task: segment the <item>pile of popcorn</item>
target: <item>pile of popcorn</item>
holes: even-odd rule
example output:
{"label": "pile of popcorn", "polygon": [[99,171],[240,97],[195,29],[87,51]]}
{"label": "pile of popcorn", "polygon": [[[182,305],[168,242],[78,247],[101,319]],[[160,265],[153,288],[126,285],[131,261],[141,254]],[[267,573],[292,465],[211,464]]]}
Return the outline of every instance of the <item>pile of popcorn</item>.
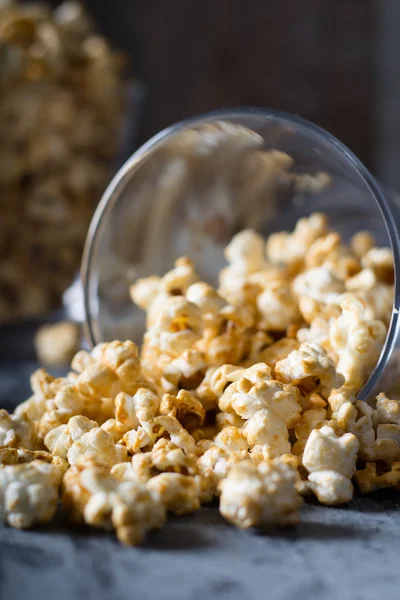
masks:
{"label": "pile of popcorn", "polygon": [[296,524],[303,496],[313,495],[324,505],[341,505],[353,499],[353,481],[362,493],[400,485],[400,401],[379,394],[375,408],[355,397],[373,370],[384,344],[393,303],[393,263],[390,249],[376,247],[371,234],[359,232],[347,246],[336,232],[330,231],[324,214],[315,214],[298,222],[294,232],[272,234],[267,241],[250,229],[236,235],[225,250],[228,266],[221,271],[218,291],[201,280],[189,258],[180,258],[165,276],[140,279],[130,288],[133,301],[147,312],[147,330],[140,353],[133,341],[99,343],[91,352],[81,351],[72,359],[71,370],[65,378],[54,378],[42,368],[32,375],[33,395],[9,415],[4,409],[0,414],[0,515],[7,524],[20,528],[51,521],[59,500],[72,521],[114,531],[122,543],[138,545],[149,530],[163,526],[168,513],[180,515],[196,511],[201,505],[219,498],[219,510],[225,519],[241,528]]}
{"label": "pile of popcorn", "polygon": [[84,242],[92,214],[109,180],[111,163],[115,156],[125,96],[122,74],[124,58],[112,50],[106,40],[95,32],[93,25],[79,2],[64,1],[54,11],[44,3],[21,4],[16,0],[0,0],[0,297],[0,321],[9,321],[42,314],[60,305],[62,294],[72,281],[79,266]]}

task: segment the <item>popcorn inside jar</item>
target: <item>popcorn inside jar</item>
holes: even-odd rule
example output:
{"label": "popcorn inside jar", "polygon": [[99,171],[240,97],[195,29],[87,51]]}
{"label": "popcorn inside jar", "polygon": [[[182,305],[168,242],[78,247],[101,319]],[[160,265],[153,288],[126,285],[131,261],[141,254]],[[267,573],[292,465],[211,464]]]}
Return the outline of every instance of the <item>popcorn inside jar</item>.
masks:
{"label": "popcorn inside jar", "polygon": [[[99,340],[90,351],[78,351],[65,378],[54,378],[42,368],[32,375],[32,395],[11,414],[3,410],[0,425],[0,515],[10,526],[25,527],[51,520],[58,494],[66,515],[74,522],[113,531],[123,544],[138,545],[150,531],[163,526],[169,515],[190,514],[209,502],[219,506],[221,517],[238,528],[293,527],[301,518],[302,499],[311,496],[322,504],[332,506],[350,503],[354,494],[400,486],[400,398],[381,392],[373,403],[364,399],[376,366],[385,354],[395,292],[393,252],[363,230],[348,237],[337,230],[326,213],[315,212],[298,220],[290,230],[275,231],[266,237],[251,227],[238,231],[226,244],[217,283],[205,278],[196,257],[179,256],[164,273],[148,271],[141,277],[126,263],[125,290],[119,297],[121,313],[126,296],[142,310],[146,324],[142,340]],[[240,148],[244,162],[251,156],[266,169],[255,199],[266,181],[276,194],[281,177],[298,189],[316,194],[329,184],[329,177],[297,175],[288,154],[253,150],[257,136],[245,129],[235,129],[235,149],[229,147],[232,127],[219,125],[203,129],[200,142],[197,133],[174,140],[178,155],[196,161],[209,152],[228,163]],[[164,172],[165,203],[172,202],[171,181]],[[91,334],[101,335],[97,313],[97,330],[92,313]],[[49,489],[42,507],[36,495]],[[107,283],[99,274],[97,292]],[[174,174],[184,171],[174,163]]]}

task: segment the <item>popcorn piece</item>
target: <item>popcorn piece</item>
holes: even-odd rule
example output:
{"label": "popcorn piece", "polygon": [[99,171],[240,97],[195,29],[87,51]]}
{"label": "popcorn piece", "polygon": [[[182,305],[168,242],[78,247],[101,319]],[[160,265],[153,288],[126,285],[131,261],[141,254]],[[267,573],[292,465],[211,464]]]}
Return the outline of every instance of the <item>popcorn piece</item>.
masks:
{"label": "popcorn piece", "polygon": [[259,327],[271,331],[283,331],[292,323],[300,319],[300,313],[296,302],[291,292],[289,285],[285,284],[281,281],[275,281],[262,292],[257,298],[257,306],[260,316]]}
{"label": "popcorn piece", "polygon": [[233,426],[240,430],[242,429],[246,421],[237,415],[238,414],[220,412],[216,415],[215,420],[216,426],[220,432],[226,427]]}
{"label": "popcorn piece", "polygon": [[316,343],[304,342],[299,349],[291,352],[287,358],[277,363],[275,369],[277,379],[285,383],[291,383],[298,386],[303,390],[312,391],[318,391],[326,399],[329,395],[330,391],[334,388],[339,388],[344,379],[337,373],[333,362],[329,357],[323,347]]}
{"label": "popcorn piece", "polygon": [[132,429],[137,429],[139,425],[153,420],[159,411],[160,405],[160,398],[150,390],[145,388],[140,388],[132,397],[125,393],[120,393],[115,399],[115,417],[117,425],[122,434]]}
{"label": "popcorn piece", "polygon": [[343,404],[335,416],[338,423],[344,430],[352,433],[356,436],[360,443],[359,454],[360,458],[371,459],[375,458],[375,432],[373,428],[373,409],[362,401],[356,401],[354,405],[350,400]]}
{"label": "popcorn piece", "polygon": [[6,447],[33,449],[31,450],[38,449],[38,443],[36,439],[34,426],[25,416],[11,415],[4,409],[0,409],[0,448],[8,448]]}
{"label": "popcorn piece", "polygon": [[130,286],[129,291],[133,302],[139,307],[144,310],[148,310],[150,306],[162,289],[161,278],[157,276],[152,276],[139,279],[134,284]]}
{"label": "popcorn piece", "polygon": [[321,266],[306,271],[298,275],[293,282],[293,292],[298,299],[300,311],[306,322],[311,323],[316,317],[321,316],[325,318],[338,314],[341,296],[345,291],[345,287],[343,281],[338,278],[329,266]]}
{"label": "popcorn piece", "polygon": [[61,322],[55,324],[45,325],[39,328],[35,336],[35,346],[39,361],[45,365],[54,366],[63,366],[69,364],[78,349],[80,334],[80,328],[76,323],[68,322]]}
{"label": "popcorn piece", "polygon": [[246,377],[244,377],[234,385],[231,403],[232,407],[236,413],[244,419],[248,419],[254,416],[257,411],[268,408],[274,412],[277,416],[288,427],[292,427],[299,418],[300,413],[299,396],[298,390],[291,385],[285,385],[277,381],[272,380],[260,381],[260,383],[253,383]]}
{"label": "popcorn piece", "polygon": [[339,356],[339,361],[337,365],[337,372],[343,376],[347,387],[357,392],[361,389],[375,365],[382,350],[386,337],[386,328],[382,322],[377,320],[368,322],[365,318],[365,305],[353,296],[346,296],[341,303],[342,315],[331,324],[329,338],[332,346]]}
{"label": "popcorn piece", "polygon": [[352,498],[353,490],[350,479],[354,473],[359,443],[355,435],[347,433],[338,438],[331,426],[324,426],[320,429],[312,431],[305,446],[303,457],[303,465],[309,472],[308,482],[310,487],[314,492],[321,503],[334,505],[348,502]]}
{"label": "popcorn piece", "polygon": [[194,304],[187,301],[185,297],[181,296],[172,296],[165,301],[162,308],[159,312],[154,324],[147,332],[144,337],[144,343],[151,348],[155,348],[160,351],[168,354],[172,357],[177,357],[185,351],[191,348],[195,342],[201,338],[202,328],[202,319],[200,309]]}
{"label": "popcorn piece", "polygon": [[58,488],[60,483],[62,472],[58,467],[41,460],[34,460],[30,462],[0,467],[0,518],[9,525],[20,529],[27,528],[36,523],[45,523],[51,520],[55,512],[58,498]]}
{"label": "popcorn piece", "polygon": [[44,439],[44,444],[52,454],[67,459],[68,452],[74,442],[81,439],[83,435],[93,429],[98,427],[98,424],[94,421],[82,416],[75,416],[68,420],[68,425],[61,425],[51,430]]}
{"label": "popcorn piece", "polygon": [[334,431],[331,427],[325,426],[320,429],[312,431],[308,439],[303,456],[303,464],[310,473],[322,470],[333,470],[338,472],[351,479],[355,469],[355,463],[359,446],[356,436],[350,433],[337,437]]}
{"label": "popcorn piece", "polygon": [[219,496],[219,482],[225,478],[232,465],[242,460],[249,459],[250,455],[246,452],[228,454],[216,446],[211,446],[204,454],[198,462],[198,469],[199,473],[195,478],[198,489],[199,499],[202,504],[212,502],[213,498]]}
{"label": "popcorn piece", "polygon": [[324,236],[327,232],[327,219],[323,214],[315,213],[308,218],[300,219],[297,223],[293,233],[283,232],[277,233],[269,236],[266,246],[266,252],[268,260],[274,264],[281,265],[279,264],[287,265],[295,272],[299,270],[303,262],[304,257],[311,246],[318,238]]}
{"label": "popcorn piece", "polygon": [[276,363],[282,360],[288,356],[292,351],[298,349],[299,345],[296,340],[285,337],[265,348],[260,354],[258,358],[260,362],[266,363],[271,369],[275,368]]}
{"label": "popcorn piece", "polygon": [[236,452],[244,450],[247,450],[247,445],[246,440],[244,436],[240,430],[237,427],[231,426],[226,427],[216,436],[214,441],[215,445],[219,447],[227,452]]}
{"label": "popcorn piece", "polygon": [[205,319],[203,336],[196,344],[196,348],[202,352],[210,365],[237,364],[245,357],[248,349],[250,333],[249,329],[253,322],[250,313],[245,309],[227,305],[212,319]]}
{"label": "popcorn piece", "polygon": [[334,470],[321,470],[310,474],[308,478],[308,484],[311,490],[314,492],[320,503],[331,506],[345,504],[351,501],[353,494],[353,486],[350,479]]}
{"label": "popcorn piece", "polygon": [[186,296],[187,300],[198,306],[201,311],[203,316],[214,315],[226,306],[225,300],[219,295],[217,291],[205,282],[196,282],[187,289]]}
{"label": "popcorn piece", "polygon": [[367,231],[361,231],[352,236],[350,244],[351,250],[356,257],[360,259],[375,245],[375,240],[373,236]]}
{"label": "popcorn piece", "polygon": [[388,283],[392,283],[394,279],[394,264],[392,252],[390,248],[376,248],[376,247],[368,250],[367,254],[364,254],[361,260],[363,267],[368,268],[372,268],[375,272],[378,278],[383,281]]}
{"label": "popcorn piece", "polygon": [[326,419],[326,411],[324,408],[308,409],[304,411],[299,422],[295,425],[295,433],[297,441],[293,446],[292,452],[296,455],[302,455],[308,439],[312,431],[321,427]]}
{"label": "popcorn piece", "polygon": [[247,422],[243,430],[243,434],[245,437],[249,446],[262,445],[268,449],[268,458],[274,458],[291,451],[291,447],[288,438],[288,430],[284,422],[270,409],[263,409],[257,411]]}
{"label": "popcorn piece", "polygon": [[400,485],[400,462],[394,462],[389,470],[385,472],[379,472],[377,463],[373,462],[367,462],[364,468],[356,471],[355,476],[355,480],[362,494],[370,493],[382,489],[388,489],[393,488],[398,490]]}
{"label": "popcorn piece", "polygon": [[202,425],[205,418],[205,411],[200,401],[189,392],[185,390],[180,390],[176,397],[170,394],[165,394],[162,399],[160,406],[160,414],[176,417],[183,427],[190,432]]}
{"label": "popcorn piece", "polygon": [[160,501],[165,507],[168,512],[172,512],[177,515],[181,515],[198,510],[200,506],[200,502],[198,496],[198,491],[195,479],[189,476],[183,475],[179,473],[161,473],[151,479],[148,483],[148,488]]}
{"label": "popcorn piece", "polygon": [[[172,442],[165,439],[160,439],[155,444],[151,452],[151,460],[153,475],[155,470],[159,473],[171,471],[185,475],[195,475],[197,472],[197,456],[194,454],[187,454]],[[132,465],[135,465],[134,457],[132,457]]]}
{"label": "popcorn piece", "polygon": [[244,230],[234,236],[229,244],[225,249],[224,253],[226,258],[234,271],[239,274],[240,273],[247,274],[254,273],[263,269],[266,265],[266,261],[264,255],[264,239],[253,230]]}
{"label": "popcorn piece", "polygon": [[77,468],[71,468],[64,478],[64,485],[63,502],[74,520],[80,521],[84,520],[87,524],[106,529],[115,529],[118,539],[123,543],[129,545],[136,545],[141,542],[149,530],[162,527],[165,521],[165,510],[155,494],[139,483],[131,480],[118,481],[115,477],[109,474],[108,470],[102,467],[92,467],[81,470]]}
{"label": "popcorn piece", "polygon": [[161,378],[161,386],[165,392],[173,393],[177,393],[179,389],[183,389],[192,390],[199,386],[203,381],[207,367],[207,363],[203,354],[195,349],[192,349],[183,351],[182,355],[167,364],[163,371]]}
{"label": "popcorn piece", "polygon": [[378,425],[384,423],[389,423],[393,424],[400,425],[400,400],[390,400],[383,392],[377,396],[376,403],[376,408],[374,414],[374,422]]}
{"label": "popcorn piece", "polygon": [[121,457],[122,452],[114,443],[110,434],[100,428],[92,428],[81,436],[78,440],[74,441],[67,453],[67,459],[71,466],[79,465],[80,461],[89,457],[96,464],[111,467],[119,462],[122,462]]}
{"label": "popcorn piece", "polygon": [[294,524],[298,521],[297,511],[302,501],[295,487],[296,473],[292,468],[275,459],[258,465],[252,461],[243,461],[233,466],[224,480],[220,484],[221,495],[220,504],[220,512],[226,519],[241,528],[260,527],[271,525],[278,525],[282,526]]}
{"label": "popcorn piece", "polygon": [[372,269],[364,269],[356,276],[351,278],[346,281],[346,287],[348,291],[353,293],[356,297],[363,301],[365,305],[365,318],[371,321],[375,319],[382,320],[386,326],[389,326],[393,308],[394,298],[394,287],[393,285],[380,282]]}
{"label": "popcorn piece", "polygon": [[182,427],[180,423],[176,418],[169,416],[158,416],[154,421],[154,425],[160,428],[157,435],[168,435],[171,442],[173,442],[176,446],[180,448],[187,454],[197,454],[197,449],[193,437],[184,429]]}
{"label": "popcorn piece", "polygon": [[140,375],[140,363],[137,345],[128,340],[124,342],[117,341],[99,344],[94,348],[90,354],[81,352],[73,359],[72,364],[73,369],[80,373],[76,383],[78,391],[87,396],[101,398],[114,398],[121,390],[129,393],[136,391],[137,387],[136,383]]}

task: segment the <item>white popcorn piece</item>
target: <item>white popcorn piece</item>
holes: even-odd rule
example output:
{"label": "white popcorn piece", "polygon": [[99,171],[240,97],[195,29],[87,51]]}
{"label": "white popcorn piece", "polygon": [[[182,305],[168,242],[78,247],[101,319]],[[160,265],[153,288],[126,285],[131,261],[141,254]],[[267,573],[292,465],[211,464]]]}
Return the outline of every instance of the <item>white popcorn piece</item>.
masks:
{"label": "white popcorn piece", "polygon": [[186,297],[188,301],[198,306],[203,316],[214,315],[226,306],[226,302],[212,286],[204,282],[197,282],[189,287],[186,292]]}
{"label": "white popcorn piece", "polygon": [[336,370],[344,377],[346,386],[358,392],[366,381],[374,367],[381,353],[386,337],[386,327],[380,320],[368,321],[365,317],[365,306],[363,302],[352,296],[346,295],[341,302],[342,315],[331,323],[329,337],[332,348],[337,352],[339,359]]}
{"label": "white popcorn piece", "polygon": [[303,464],[309,473],[308,481],[310,487],[314,492],[321,503],[334,505],[348,502],[352,499],[353,488],[350,480],[355,471],[357,455],[359,448],[358,438],[350,432],[338,437],[332,427],[324,426],[320,429],[312,431],[305,446],[303,457]]}
{"label": "white popcorn piece", "polygon": [[0,449],[10,447],[31,449],[33,450],[39,447],[36,439],[35,430],[32,422],[22,415],[21,416],[9,414],[5,409],[0,409]]}
{"label": "white popcorn piece", "polygon": [[374,421],[376,425],[384,423],[388,423],[393,424],[400,425],[400,400],[394,399],[389,399],[383,392],[377,396],[376,405],[374,415]]}
{"label": "white popcorn piece", "polygon": [[84,434],[93,429],[98,427],[98,424],[94,421],[82,416],[75,416],[69,419],[68,424],[59,426],[53,429],[45,436],[44,441],[45,445],[53,455],[66,459],[69,450],[74,442],[82,438]]}
{"label": "white popcorn piece", "polygon": [[353,494],[353,486],[350,479],[338,472],[333,470],[322,470],[320,471],[310,473],[308,480],[308,484],[310,488],[314,493],[321,504],[332,506],[345,504],[351,501]]}
{"label": "white popcorn piece", "polygon": [[327,220],[324,214],[314,213],[308,218],[300,219],[297,223],[293,233],[283,232],[277,233],[269,236],[266,245],[266,252],[268,260],[274,264],[283,264],[289,266],[296,271],[303,262],[305,255],[313,243],[319,238],[327,234]]}
{"label": "white popcorn piece", "polygon": [[165,366],[161,378],[161,384],[163,391],[171,393],[177,393],[179,389],[184,389],[191,390],[196,388],[202,383],[208,366],[203,353],[193,348],[186,350],[178,357]]}
{"label": "white popcorn piece", "polygon": [[338,472],[349,478],[351,478],[355,470],[355,463],[359,446],[359,442],[354,434],[347,433],[340,437],[337,436],[332,428],[324,425],[321,429],[312,431],[307,441],[303,457],[303,465],[310,473],[322,470],[333,470]]}
{"label": "white popcorn piece", "polygon": [[250,274],[262,270],[266,265],[266,260],[264,254],[264,246],[265,242],[263,238],[254,231],[249,229],[240,232],[234,236],[226,248],[224,254],[230,265],[230,268],[239,274]]}
{"label": "white popcorn piece", "polygon": [[168,298],[158,312],[158,316],[153,325],[146,333],[144,339],[145,344],[160,351],[168,354],[172,357],[177,357],[185,351],[191,348],[195,342],[201,338],[202,330],[202,317],[200,309],[194,304],[187,301],[184,296],[173,296]]}
{"label": "white popcorn piece", "polygon": [[316,343],[306,342],[301,345],[299,349],[290,353],[287,358],[277,363],[275,367],[275,372],[278,380],[286,383],[290,383],[310,392],[319,392],[324,398],[328,397],[332,389],[340,387],[343,382],[343,377],[337,373],[334,363],[322,346]]}
{"label": "white popcorn piece", "polygon": [[343,404],[338,411],[335,416],[338,423],[345,431],[353,433],[358,439],[360,444],[359,453],[360,458],[372,460],[375,456],[375,441],[376,435],[373,426],[373,410],[365,401],[356,401],[355,403],[348,401]]}
{"label": "white popcorn piece", "polygon": [[55,512],[58,499],[58,490],[62,474],[61,468],[41,460],[34,460],[28,463],[0,466],[0,519],[9,525],[20,529],[27,528],[33,525],[49,522],[52,518]]}
{"label": "white popcorn piece", "polygon": [[309,323],[318,316],[328,317],[339,312],[339,307],[341,299],[341,295],[345,292],[345,287],[343,283],[328,266],[321,266],[306,271],[300,274],[294,279],[292,288],[295,295],[298,299],[300,310],[304,319]]}
{"label": "white popcorn piece", "polygon": [[160,398],[150,390],[146,388],[141,388],[132,396],[125,393],[120,393],[115,399],[115,417],[117,425],[121,432],[121,435],[132,429],[136,429],[144,422],[148,422],[153,420],[157,414],[160,406]]}
{"label": "white popcorn piece", "polygon": [[262,409],[270,409],[280,418],[287,427],[292,427],[299,418],[301,409],[299,402],[299,392],[294,386],[282,384],[281,382],[273,380],[260,381],[253,384],[247,377],[244,377],[236,383],[232,394],[231,405],[234,411],[242,418],[248,419],[254,416],[256,412]]}
{"label": "white popcorn piece", "polygon": [[89,457],[96,464],[111,467],[121,461],[121,456],[119,450],[114,443],[111,435],[99,427],[91,429],[85,433],[77,440],[73,442],[67,453],[67,459],[71,466],[79,465],[82,460],[85,460]]}
{"label": "white popcorn piece", "polygon": [[168,512],[172,512],[177,515],[183,515],[198,510],[200,507],[198,488],[195,480],[192,476],[183,475],[179,473],[162,473],[150,479],[147,485],[148,489],[158,498]]}
{"label": "white popcorn piece", "polygon": [[298,522],[298,515],[297,511],[303,501],[295,488],[296,472],[290,467],[276,459],[258,464],[252,461],[244,461],[232,466],[226,478],[219,484],[221,493],[220,504],[220,511],[224,518],[241,528],[260,527],[271,525],[285,526]]}
{"label": "white popcorn piece", "polygon": [[351,250],[356,257],[361,259],[375,244],[375,240],[371,233],[367,231],[360,231],[352,236],[350,244]]}
{"label": "white popcorn piece", "polygon": [[300,316],[299,308],[293,296],[289,285],[281,281],[276,281],[271,284],[258,295],[256,302],[260,320],[259,327],[271,331],[284,331],[290,324],[299,320]]}
{"label": "white popcorn piece", "polygon": [[394,261],[392,252],[390,248],[381,248],[373,247],[364,254],[361,260],[363,267],[368,268],[372,268],[375,272],[379,279],[388,282],[393,282],[394,276]]}
{"label": "white popcorn piece", "polygon": [[291,446],[288,440],[288,429],[284,422],[269,408],[259,410],[248,420],[243,430],[243,434],[246,439],[249,446],[259,445],[264,446],[269,458],[275,458],[291,451]]}

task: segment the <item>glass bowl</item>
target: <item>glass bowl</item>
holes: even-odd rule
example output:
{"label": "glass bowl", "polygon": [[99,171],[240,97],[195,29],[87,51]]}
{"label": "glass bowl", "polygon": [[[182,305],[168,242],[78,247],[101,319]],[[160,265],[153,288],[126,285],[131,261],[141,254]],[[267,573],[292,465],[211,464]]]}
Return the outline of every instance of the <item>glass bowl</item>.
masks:
{"label": "glass bowl", "polygon": [[[363,399],[370,397],[387,366],[398,337],[400,293],[400,245],[393,205],[374,178],[352,152],[333,136],[310,122],[282,112],[250,108],[213,112],[169,127],[144,144],[123,166],[107,188],[93,218],[87,237],[82,264],[87,339],[90,345],[115,339],[132,339],[140,344],[146,317],[130,300],[129,287],[137,278],[154,274],[161,275],[171,268],[176,257],[184,255],[194,258],[199,275],[216,286],[218,272],[225,264],[222,250],[231,237],[240,229],[252,227],[265,236],[280,230],[291,230],[299,218],[320,210],[328,215],[331,226],[347,240],[359,230],[370,230],[379,245],[391,245],[395,264],[395,286],[392,317],[386,341],[376,367],[359,395]],[[317,176],[301,189],[285,180],[255,172],[251,157],[259,149],[283,151],[293,158],[292,174]],[[327,175],[330,183],[315,190],[310,182],[323,182]]]}

